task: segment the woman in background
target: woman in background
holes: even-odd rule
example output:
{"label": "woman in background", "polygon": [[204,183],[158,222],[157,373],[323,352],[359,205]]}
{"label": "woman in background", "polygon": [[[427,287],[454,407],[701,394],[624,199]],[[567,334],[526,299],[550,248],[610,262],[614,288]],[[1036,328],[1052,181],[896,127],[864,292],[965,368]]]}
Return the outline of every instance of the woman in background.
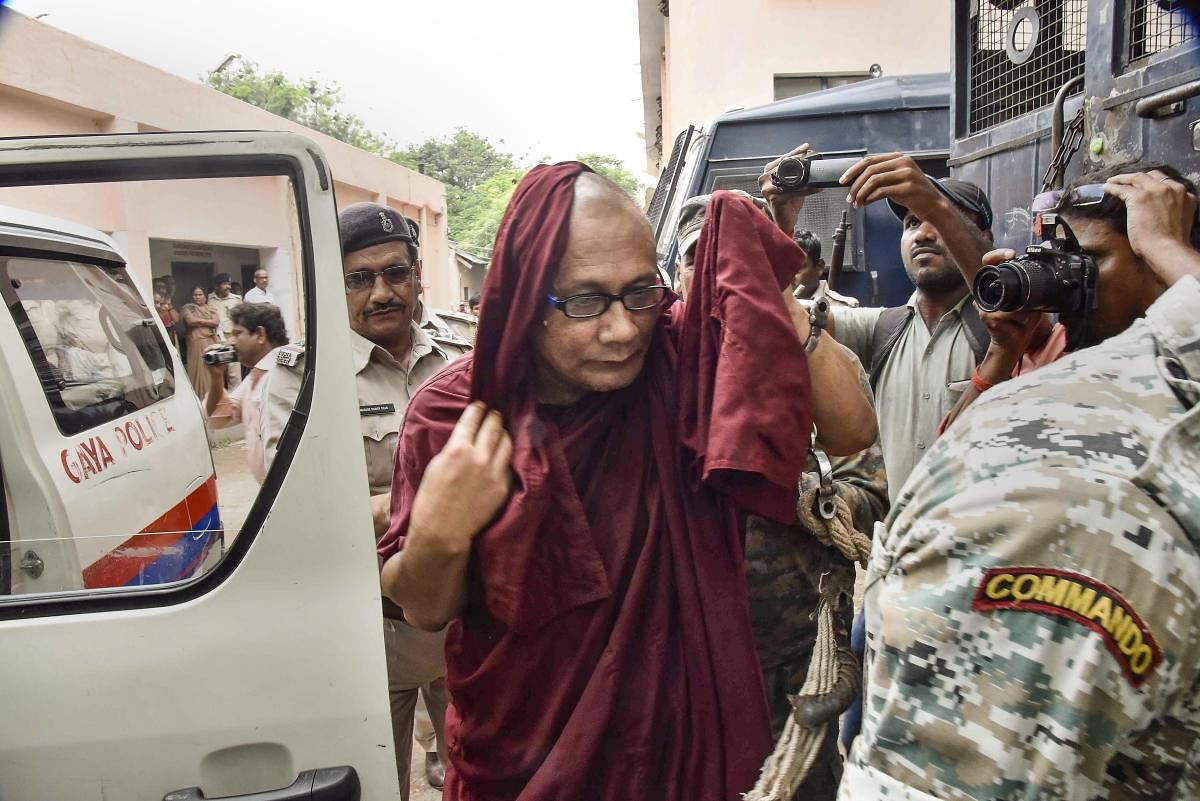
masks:
{"label": "woman in background", "polygon": [[203,362],[203,354],[210,346],[222,341],[218,311],[208,301],[208,294],[202,286],[195,286],[191,292],[192,302],[184,305],[182,312],[184,321],[187,327],[187,354],[186,371],[193,388],[199,398],[205,398],[208,392],[210,378]]}

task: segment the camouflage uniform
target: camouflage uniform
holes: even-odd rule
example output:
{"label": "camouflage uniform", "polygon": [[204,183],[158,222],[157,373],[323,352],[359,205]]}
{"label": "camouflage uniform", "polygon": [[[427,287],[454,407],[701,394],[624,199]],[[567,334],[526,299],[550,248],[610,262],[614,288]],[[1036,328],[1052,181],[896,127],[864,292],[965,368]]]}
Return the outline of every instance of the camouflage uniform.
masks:
{"label": "camouflage uniform", "polygon": [[851,801],[866,799],[1200,799],[1200,407],[1200,282],[1188,277],[1175,284],[1126,333],[987,392],[930,452],[902,489],[887,532],[878,535],[866,595],[869,635],[865,720],[846,770],[840,798]]}
{"label": "camouflage uniform", "polygon": [[[821,574],[833,570],[848,571],[852,583],[854,566],[836,551],[821,544],[800,524],[785,525],[751,515],[746,524],[746,569],[753,633],[767,691],[773,735],[779,737],[792,707],[787,694],[794,694],[803,686],[816,636],[816,612]],[[853,456],[833,459],[834,490],[853,513],[855,528],[868,533],[887,513],[888,499],[882,452],[877,443]],[[808,780],[802,786],[797,797],[805,799],[833,798],[840,773],[840,758],[836,751],[836,732],[833,727]],[[815,459],[810,454],[808,466],[800,481],[802,491],[820,486]],[[867,398],[872,397],[867,375],[860,369],[860,376]],[[849,631],[851,607],[848,603],[843,610],[844,629]]]}

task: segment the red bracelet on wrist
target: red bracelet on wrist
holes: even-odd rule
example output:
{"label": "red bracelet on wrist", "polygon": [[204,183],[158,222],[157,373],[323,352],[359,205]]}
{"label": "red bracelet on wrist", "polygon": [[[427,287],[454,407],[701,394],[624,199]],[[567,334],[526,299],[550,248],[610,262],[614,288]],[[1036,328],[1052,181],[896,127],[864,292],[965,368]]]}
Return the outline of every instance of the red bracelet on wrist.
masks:
{"label": "red bracelet on wrist", "polygon": [[994,385],[981,377],[978,366],[976,366],[973,371],[970,378],[971,383],[975,390],[981,394],[994,386]]}

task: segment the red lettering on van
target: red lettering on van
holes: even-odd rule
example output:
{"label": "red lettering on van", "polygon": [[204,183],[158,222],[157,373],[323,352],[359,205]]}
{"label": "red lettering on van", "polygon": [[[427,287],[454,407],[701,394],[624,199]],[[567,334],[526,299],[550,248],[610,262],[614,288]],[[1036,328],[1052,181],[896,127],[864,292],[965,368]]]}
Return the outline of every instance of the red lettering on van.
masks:
{"label": "red lettering on van", "polygon": [[81,482],[81,477],[72,470],[72,463],[75,467],[75,471],[79,469],[78,461],[72,457],[69,461],[68,451],[63,449],[60,455],[62,465],[66,474],[71,481],[77,484]]}
{"label": "red lettering on van", "polygon": [[86,478],[90,475],[96,474],[100,472],[101,468],[95,445],[95,438],[91,438],[80,443],[78,447],[78,452],[83,464],[83,477]]}
{"label": "red lettering on van", "polygon": [[141,420],[140,419],[135,421],[139,432],[145,444],[148,445],[155,440],[155,436],[148,436]]}
{"label": "red lettering on van", "polygon": [[98,452],[100,459],[99,469],[102,470],[109,465],[115,462],[113,457],[102,438],[97,437],[94,440],[98,447]]}
{"label": "red lettering on van", "polygon": [[143,446],[141,435],[137,428],[130,421],[123,426],[129,442],[135,450],[141,450]]}
{"label": "red lettering on van", "polygon": [[128,439],[120,426],[114,428],[114,433],[121,447],[123,455],[127,455],[127,451]]}

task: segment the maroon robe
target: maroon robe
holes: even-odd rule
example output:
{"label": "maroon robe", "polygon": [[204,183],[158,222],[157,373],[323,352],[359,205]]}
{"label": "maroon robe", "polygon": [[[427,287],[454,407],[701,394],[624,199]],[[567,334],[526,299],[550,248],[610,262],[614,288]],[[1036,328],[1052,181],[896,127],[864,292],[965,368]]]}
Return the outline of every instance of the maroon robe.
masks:
{"label": "maroon robe", "polygon": [[532,327],[541,321],[565,243],[575,178],[585,167],[570,163],[535,169],[521,182],[501,226],[485,288],[476,350],[438,375],[412,396],[397,449],[390,529],[379,544],[384,558],[402,549],[415,491],[431,458],[443,447],[464,407],[475,397],[500,410],[514,440],[515,487],[506,508],[473,542],[466,611],[449,627],[446,678],[452,701],[445,725],[451,762],[443,797],[465,801],[619,800],[734,801],[750,788],[771,745],[767,709],[749,623],[738,515],[746,511],[791,520],[811,424],[807,363],[779,293],[799,262],[797,247],[749,202],[727,193],[715,194],[700,241],[691,301],[685,307],[667,298],[644,369],[632,386],[560,407],[537,405],[532,382]]}

